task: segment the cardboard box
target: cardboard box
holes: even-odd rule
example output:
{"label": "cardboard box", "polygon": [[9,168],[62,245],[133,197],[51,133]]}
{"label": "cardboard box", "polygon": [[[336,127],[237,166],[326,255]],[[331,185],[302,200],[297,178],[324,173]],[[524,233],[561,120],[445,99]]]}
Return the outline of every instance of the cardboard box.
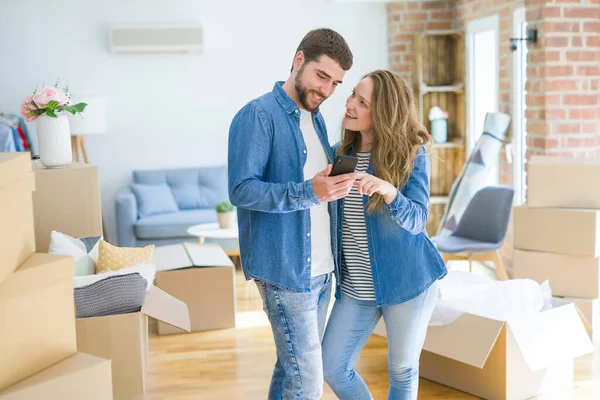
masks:
{"label": "cardboard box", "polygon": [[76,353],[74,294],[72,278],[74,271],[74,262],[72,257],[34,253],[4,282],[0,286],[0,372],[0,390],[34,374]]}
{"label": "cardboard box", "polygon": [[600,208],[600,185],[595,184],[600,176],[600,158],[591,158],[583,159],[567,157],[553,157],[536,155],[528,162],[527,197],[527,203],[529,207],[581,208]]}
{"label": "cardboard box", "polygon": [[0,280],[0,284],[28,257],[35,251],[32,196],[32,192],[35,188],[34,176],[31,169],[30,153],[0,153]]}
{"label": "cardboard box", "polygon": [[36,249],[41,252],[48,252],[51,231],[55,230],[74,237],[102,236],[102,223],[98,168],[92,165],[80,163],[73,163],[64,169],[34,169],[36,184],[36,191],[33,197]]}
{"label": "cardboard box", "polygon": [[589,328],[588,333],[590,338],[594,344],[600,342],[600,299],[593,299],[570,297],[564,297],[564,300],[571,302],[577,307]]}
{"label": "cardboard box", "polygon": [[518,249],[595,257],[600,257],[600,210],[576,209],[542,208],[516,207],[514,211],[514,248]]}
{"label": "cardboard box", "polygon": [[453,388],[487,399],[524,399],[546,392],[572,386],[574,382],[574,358],[595,351],[576,307],[565,301],[555,301],[556,307],[523,320],[503,322],[465,313],[452,323],[444,326],[429,326],[420,362],[420,376]]}
{"label": "cardboard box", "polygon": [[110,369],[110,361],[82,353],[78,353],[50,367],[29,378],[24,380],[0,393],[0,400],[32,400],[36,399],[69,400],[112,400],[112,393]]}
{"label": "cardboard box", "polygon": [[184,303],[154,286],[147,292],[144,304],[140,312],[99,317],[77,319],[77,342],[78,350],[96,356],[112,360],[113,396],[118,397],[127,397],[145,393],[146,387],[146,371],[148,348],[148,326],[147,315],[170,324],[189,332],[190,328],[189,310]]}
{"label": "cardboard box", "polygon": [[532,279],[540,283],[548,279],[553,294],[557,296],[565,296],[585,298],[600,298],[600,258],[543,252],[513,250],[513,278],[521,278]]}
{"label": "cardboard box", "polygon": [[[156,285],[185,302],[189,306],[192,332],[235,327],[235,275],[234,266],[227,254],[217,244],[204,244],[187,243],[155,248],[154,261],[157,268]],[[179,333],[184,332],[172,326],[159,322],[158,331],[159,335]]]}

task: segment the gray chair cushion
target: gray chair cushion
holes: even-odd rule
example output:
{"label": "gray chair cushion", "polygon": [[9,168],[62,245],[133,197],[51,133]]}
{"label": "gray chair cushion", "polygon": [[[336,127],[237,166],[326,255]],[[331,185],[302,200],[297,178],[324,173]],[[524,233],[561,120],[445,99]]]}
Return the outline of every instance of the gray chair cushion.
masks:
{"label": "gray chair cushion", "polygon": [[74,289],[76,314],[76,318],[85,318],[136,312],[140,310],[143,304],[145,298],[147,283],[145,279],[138,273],[119,275],[111,276],[87,286]]}
{"label": "gray chair cushion", "polygon": [[181,211],[174,213],[155,215],[140,219],[135,225],[135,232],[138,239],[157,239],[179,237],[190,237],[187,233],[187,229],[192,226],[197,224],[217,222],[217,215],[215,209],[203,209],[201,210],[191,210]]}
{"label": "gray chair cushion", "polygon": [[456,236],[436,236],[431,239],[437,246],[438,251],[445,253],[475,252],[485,252],[497,250],[502,246],[502,242],[498,243],[493,243],[481,242]]}

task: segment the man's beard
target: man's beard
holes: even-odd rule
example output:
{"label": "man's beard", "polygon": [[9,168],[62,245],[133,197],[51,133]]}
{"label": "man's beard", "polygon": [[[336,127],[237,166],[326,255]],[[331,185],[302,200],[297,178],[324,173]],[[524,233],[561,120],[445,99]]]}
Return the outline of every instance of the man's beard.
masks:
{"label": "man's beard", "polygon": [[[317,112],[321,103],[327,98],[320,93],[316,91],[309,90],[302,86],[301,79],[303,72],[304,66],[299,71],[295,79],[295,89],[297,93],[299,101],[302,106],[302,108],[308,111],[313,112]],[[310,106],[308,102],[308,95],[313,92],[322,97],[321,102],[315,107]]]}

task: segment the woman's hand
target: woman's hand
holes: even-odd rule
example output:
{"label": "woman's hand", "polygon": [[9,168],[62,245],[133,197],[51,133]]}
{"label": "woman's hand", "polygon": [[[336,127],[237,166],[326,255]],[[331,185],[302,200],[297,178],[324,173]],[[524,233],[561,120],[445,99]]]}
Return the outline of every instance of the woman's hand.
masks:
{"label": "woman's hand", "polygon": [[396,188],[390,183],[367,173],[356,173],[357,179],[354,184],[360,194],[370,196],[377,192],[382,195],[387,205],[391,204],[395,199],[398,193]]}

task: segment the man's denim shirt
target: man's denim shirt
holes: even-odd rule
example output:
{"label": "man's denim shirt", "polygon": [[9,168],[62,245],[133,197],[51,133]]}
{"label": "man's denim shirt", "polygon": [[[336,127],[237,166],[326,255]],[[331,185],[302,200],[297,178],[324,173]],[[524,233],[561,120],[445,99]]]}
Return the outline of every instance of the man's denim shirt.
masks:
{"label": "man's denim shirt", "polygon": [[[310,207],[320,203],[314,192],[310,176],[305,177],[303,172],[307,157],[307,150],[300,127],[300,108],[285,92],[282,87],[283,82],[277,82],[272,91],[248,103],[234,116],[229,133],[228,181],[230,201],[238,208],[239,239],[242,265],[247,280],[251,278],[291,290],[305,292],[310,290],[311,272],[311,232]],[[324,119],[318,111],[312,114],[315,129],[330,163],[335,155],[327,137]],[[332,251],[337,268],[337,205],[333,202],[328,204],[330,218]]]}

